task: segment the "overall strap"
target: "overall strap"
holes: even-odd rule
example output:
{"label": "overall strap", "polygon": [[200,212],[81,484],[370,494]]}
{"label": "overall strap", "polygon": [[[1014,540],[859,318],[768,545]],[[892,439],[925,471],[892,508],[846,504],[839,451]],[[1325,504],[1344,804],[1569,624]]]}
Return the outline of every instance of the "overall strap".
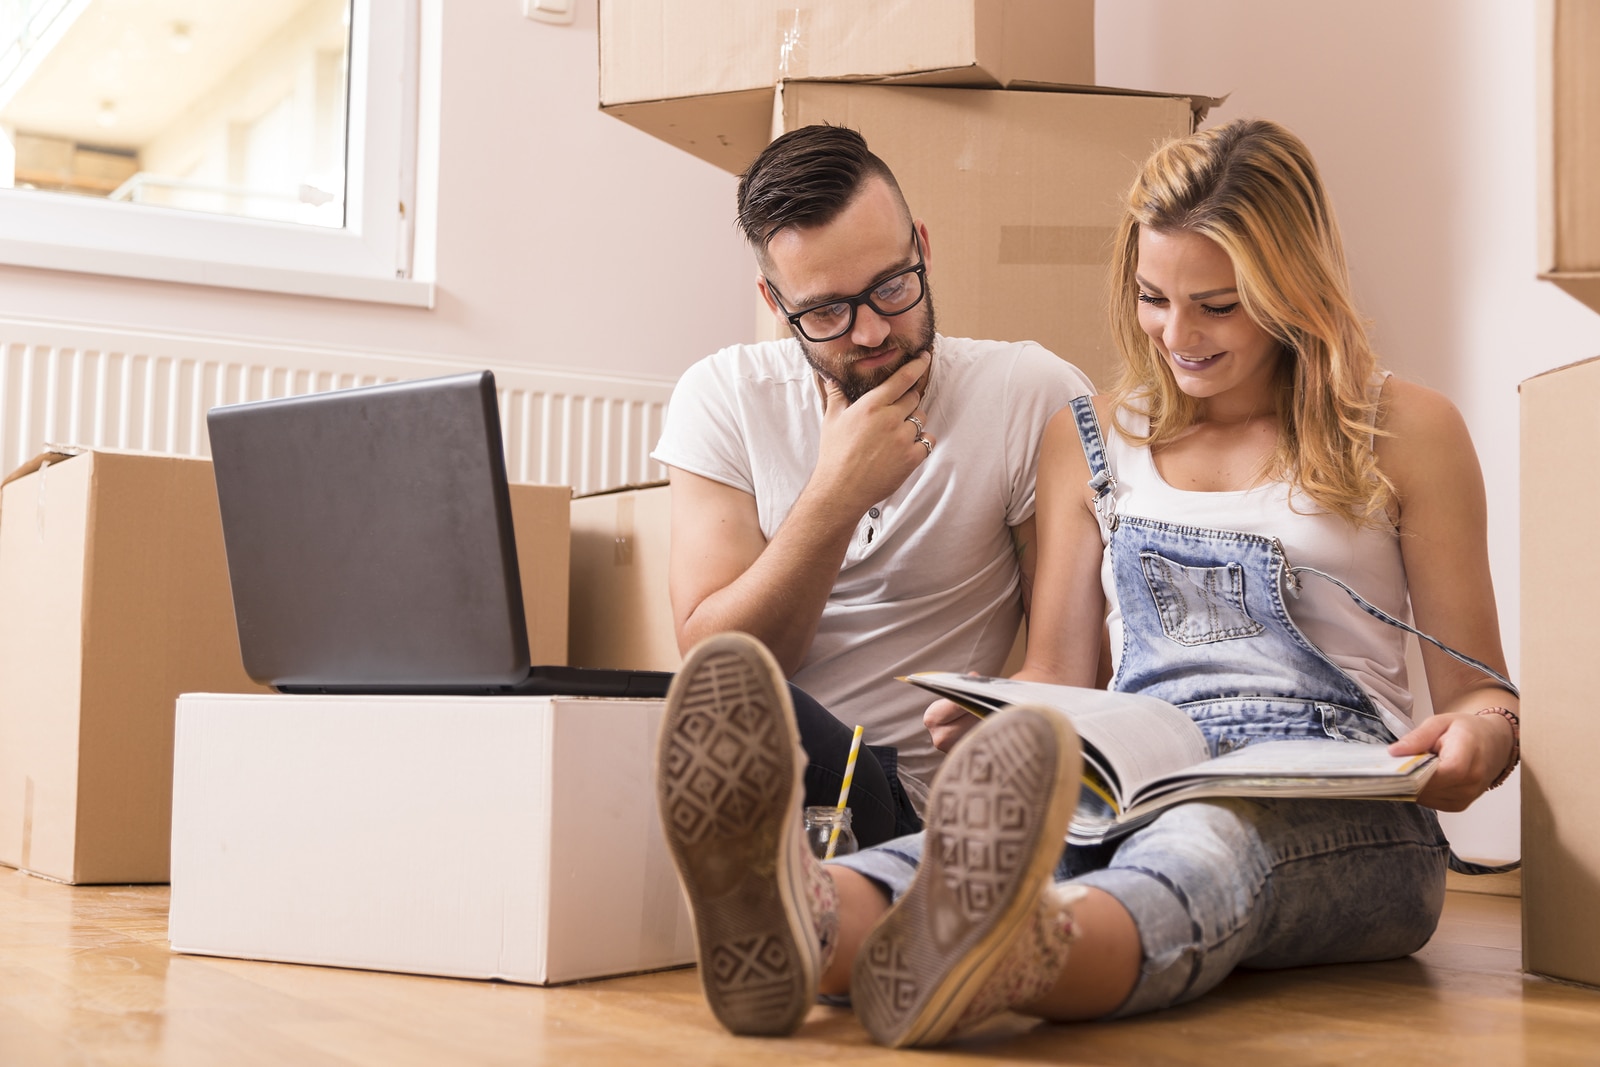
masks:
{"label": "overall strap", "polygon": [[[1487,665],[1452,648],[1437,639],[1390,615],[1364,599],[1346,583],[1322,571],[1307,566],[1295,566],[1288,569],[1293,579],[1305,573],[1327,580],[1342,589],[1366,613],[1379,620],[1409,633],[1433,645],[1454,659],[1479,671],[1514,695],[1520,696],[1518,688],[1504,675]],[[1289,585],[1291,592],[1298,587],[1298,581],[1292,581]]]}
{"label": "overall strap", "polygon": [[[1297,566],[1289,568],[1288,587],[1292,592],[1298,588],[1299,575],[1310,575],[1324,579],[1339,587],[1366,613],[1379,620],[1413,635],[1431,644],[1458,661],[1476,669],[1513,694],[1520,696],[1517,688],[1507,677],[1485,664],[1446,645],[1435,638],[1392,616],[1365,600],[1348,585],[1340,580],[1315,568]],[[1521,859],[1498,865],[1486,865],[1463,859],[1451,848],[1448,858],[1448,866],[1450,870],[1463,875],[1479,875],[1505,873],[1520,868]]]}
{"label": "overall strap", "polygon": [[1115,530],[1118,524],[1113,493],[1117,483],[1110,470],[1105,443],[1090,396],[1081,396],[1070,401],[1082,446],[1091,476],[1088,485],[1095,493],[1095,511],[1106,531]]}

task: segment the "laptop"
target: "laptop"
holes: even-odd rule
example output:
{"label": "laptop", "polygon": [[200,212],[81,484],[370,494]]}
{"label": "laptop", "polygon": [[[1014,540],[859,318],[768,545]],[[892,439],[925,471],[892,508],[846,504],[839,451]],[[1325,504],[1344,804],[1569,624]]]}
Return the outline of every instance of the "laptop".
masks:
{"label": "laptop", "polygon": [[664,696],[670,672],[531,665],[493,374],[487,371],[216,407],[206,415],[243,663],[252,679],[286,693]]}

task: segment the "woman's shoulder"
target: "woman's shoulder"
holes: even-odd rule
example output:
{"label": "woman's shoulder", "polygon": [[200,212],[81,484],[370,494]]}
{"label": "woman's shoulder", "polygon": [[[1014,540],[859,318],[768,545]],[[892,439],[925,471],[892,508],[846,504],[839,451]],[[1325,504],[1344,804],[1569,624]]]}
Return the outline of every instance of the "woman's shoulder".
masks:
{"label": "woman's shoulder", "polygon": [[1421,490],[1455,483],[1456,479],[1477,471],[1476,455],[1466,423],[1456,405],[1445,394],[1421,384],[1390,376],[1380,397],[1379,433],[1374,446],[1379,465],[1404,497]]}
{"label": "woman's shoulder", "polygon": [[1385,437],[1393,441],[1426,441],[1438,434],[1465,433],[1465,423],[1455,404],[1440,391],[1390,374],[1385,380],[1380,394],[1378,427]]}

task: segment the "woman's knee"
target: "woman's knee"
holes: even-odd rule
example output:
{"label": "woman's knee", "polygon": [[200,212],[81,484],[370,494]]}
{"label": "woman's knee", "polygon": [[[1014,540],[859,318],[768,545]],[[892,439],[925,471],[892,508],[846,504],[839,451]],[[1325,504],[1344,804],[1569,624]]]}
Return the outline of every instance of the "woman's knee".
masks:
{"label": "woman's knee", "polygon": [[1243,961],[1250,966],[1271,967],[1393,959],[1419,950],[1432,936],[1442,911],[1448,848],[1431,819],[1386,802],[1344,802],[1320,805],[1330,809],[1312,832],[1302,832],[1299,850],[1287,854],[1275,867],[1270,885],[1274,917],[1257,950]]}

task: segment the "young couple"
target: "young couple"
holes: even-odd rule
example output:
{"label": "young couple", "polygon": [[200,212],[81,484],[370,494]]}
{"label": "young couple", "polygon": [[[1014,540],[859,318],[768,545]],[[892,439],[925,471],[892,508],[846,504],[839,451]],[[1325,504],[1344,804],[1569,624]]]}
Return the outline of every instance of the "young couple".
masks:
{"label": "young couple", "polygon": [[[819,994],[847,994],[873,1038],[891,1046],[940,1044],[1009,1009],[1056,1021],[1131,1016],[1200,997],[1237,966],[1269,968],[1402,957],[1429,940],[1441,911],[1449,850],[1432,809],[1460,810],[1508,775],[1518,759],[1516,689],[1506,680],[1487,557],[1484,488],[1468,431],[1447,399],[1380,370],[1352,301],[1340,238],[1313,160],[1300,140],[1270,121],[1238,121],[1161,146],[1129,189],[1113,252],[1111,314],[1123,375],[1110,393],[1085,398],[1071,369],[1020,374],[1011,348],[934,337],[925,263],[927,240],[882,164],[840,172],[836,147],[850,132],[811,127],[768,149],[791,159],[778,190],[748,204],[767,156],[741,182],[741,209],[769,305],[795,328],[786,370],[728,364],[717,378],[739,412],[783,389],[788,421],[802,425],[794,488],[776,515],[765,509],[759,468],[743,484],[690,453],[681,412],[657,455],[675,468],[673,602],[688,655],[667,702],[656,783],[665,832],[693,913],[706,998],[721,1024],[737,1034],[786,1034],[799,1026]],[[1132,834],[1097,848],[1062,848],[1079,783],[1078,741],[1064,716],[1021,706],[981,721],[945,701],[926,708],[920,726],[945,757],[929,783],[877,761],[884,806],[913,807],[926,828],[820,865],[800,836],[808,765],[835,759],[815,736],[828,715],[787,683],[822,634],[859,653],[891,630],[848,623],[880,600],[925,623],[912,636],[929,645],[967,619],[868,585],[841,599],[832,584],[864,559],[873,536],[923,538],[877,560],[884,574],[924,575],[923,561],[954,554],[987,575],[993,555],[939,546],[977,524],[959,514],[985,487],[954,465],[977,449],[934,424],[975,403],[1003,453],[1008,434],[1032,431],[1038,457],[990,471],[1009,542],[1003,589],[1029,603],[1025,679],[1093,687],[1106,650],[1115,690],[1154,694],[1188,711],[1216,753],[1264,738],[1325,737],[1440,757],[1418,803],[1227,799],[1179,804]],[[994,611],[958,650],[916,661],[932,669],[996,671]],[[1422,649],[1434,715],[1414,723],[1405,667],[1406,617],[1439,642]],[[679,485],[704,509],[679,518]],[[695,420],[715,424],[717,407],[698,405]]]}

